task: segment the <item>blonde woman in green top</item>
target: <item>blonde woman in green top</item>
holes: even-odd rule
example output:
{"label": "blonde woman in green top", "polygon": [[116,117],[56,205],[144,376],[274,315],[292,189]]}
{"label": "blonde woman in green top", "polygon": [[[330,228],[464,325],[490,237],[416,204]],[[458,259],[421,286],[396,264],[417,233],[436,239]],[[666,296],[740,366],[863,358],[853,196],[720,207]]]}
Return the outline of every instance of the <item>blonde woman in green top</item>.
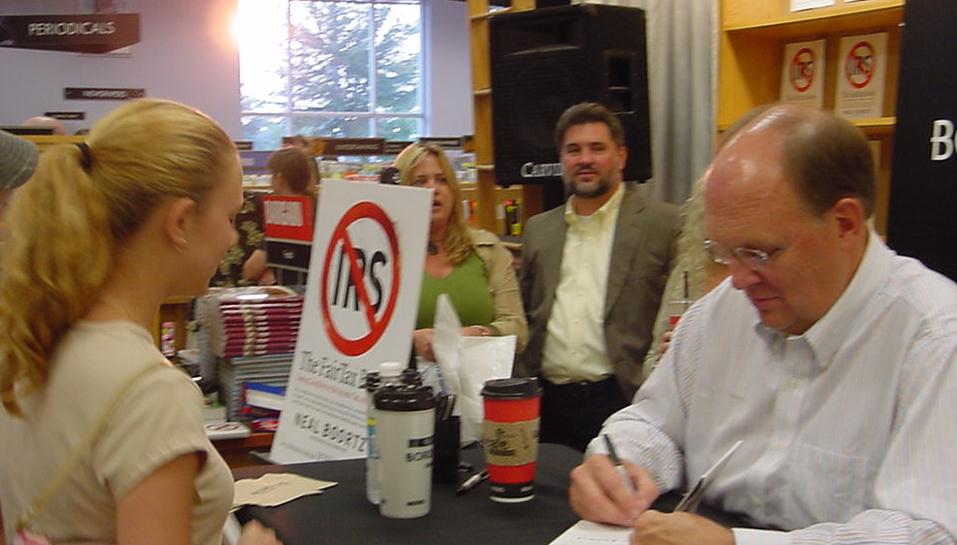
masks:
{"label": "blonde woman in green top", "polygon": [[527,336],[527,327],[511,254],[493,233],[469,227],[465,222],[460,188],[451,165],[441,148],[431,145],[411,144],[400,153],[393,165],[399,170],[400,184],[434,189],[424,275],[415,331],[413,337],[416,354],[428,360],[434,360],[432,349],[433,326],[437,296],[447,293],[463,325],[462,334],[470,336],[516,335],[518,350],[523,347]]}

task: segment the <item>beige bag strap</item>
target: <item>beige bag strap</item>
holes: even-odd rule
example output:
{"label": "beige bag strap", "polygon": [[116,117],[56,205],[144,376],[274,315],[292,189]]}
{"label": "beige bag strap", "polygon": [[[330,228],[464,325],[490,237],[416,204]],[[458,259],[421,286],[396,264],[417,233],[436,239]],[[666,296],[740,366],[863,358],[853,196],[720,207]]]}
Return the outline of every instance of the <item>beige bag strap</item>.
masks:
{"label": "beige bag strap", "polygon": [[40,511],[56,490],[65,480],[70,473],[100,435],[106,424],[129,389],[142,377],[153,371],[163,367],[158,365],[150,365],[145,368],[133,374],[118,391],[115,397],[108,407],[97,419],[89,431],[78,444],[67,460],[61,465],[53,477],[41,491],[30,506],[22,513],[17,522],[16,530],[26,529],[34,516]]}

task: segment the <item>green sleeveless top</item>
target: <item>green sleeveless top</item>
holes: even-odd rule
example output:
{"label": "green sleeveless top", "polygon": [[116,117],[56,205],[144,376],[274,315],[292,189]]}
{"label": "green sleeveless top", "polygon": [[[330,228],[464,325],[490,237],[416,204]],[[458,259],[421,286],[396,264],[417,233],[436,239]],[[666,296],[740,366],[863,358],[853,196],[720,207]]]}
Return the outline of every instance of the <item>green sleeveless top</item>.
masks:
{"label": "green sleeveless top", "polygon": [[494,320],[495,314],[494,304],[484,263],[473,250],[463,262],[458,265],[444,278],[436,278],[427,273],[423,273],[423,279],[415,329],[429,328],[433,326],[438,295],[447,293],[463,326],[478,325],[488,325]]}

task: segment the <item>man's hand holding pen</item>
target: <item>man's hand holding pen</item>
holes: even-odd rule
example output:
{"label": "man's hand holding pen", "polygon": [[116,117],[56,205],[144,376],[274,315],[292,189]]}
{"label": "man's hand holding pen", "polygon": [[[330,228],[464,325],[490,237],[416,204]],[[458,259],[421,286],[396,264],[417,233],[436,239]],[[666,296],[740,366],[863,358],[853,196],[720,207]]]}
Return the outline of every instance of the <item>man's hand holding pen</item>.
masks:
{"label": "man's hand holding pen", "polygon": [[632,526],[640,514],[647,510],[660,494],[658,488],[648,471],[628,461],[620,461],[628,481],[627,483],[609,456],[598,454],[587,457],[583,463],[572,470],[569,495],[572,508],[583,519],[622,526]]}

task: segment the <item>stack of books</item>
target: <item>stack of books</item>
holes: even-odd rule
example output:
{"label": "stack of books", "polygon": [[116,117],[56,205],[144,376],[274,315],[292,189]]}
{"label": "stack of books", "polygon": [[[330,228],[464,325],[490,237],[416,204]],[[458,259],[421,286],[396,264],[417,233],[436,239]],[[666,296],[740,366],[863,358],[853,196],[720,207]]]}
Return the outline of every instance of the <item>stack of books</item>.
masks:
{"label": "stack of books", "polygon": [[213,288],[196,304],[196,318],[200,326],[198,335],[200,372],[204,381],[218,383],[221,401],[225,405],[228,420],[251,420],[250,411],[244,412],[244,383],[252,382],[271,387],[284,387],[288,381],[302,311],[303,295],[289,288],[278,286],[271,287]]}
{"label": "stack of books", "polygon": [[246,384],[253,383],[274,388],[284,389],[288,381],[292,364],[293,353],[235,358],[225,358],[220,360],[218,369],[220,392],[220,397],[227,409],[227,415],[230,420],[249,419],[251,414],[249,411],[244,412]]}
{"label": "stack of books", "polygon": [[285,386],[278,386],[257,382],[243,382],[243,400],[242,413],[251,429],[258,432],[273,432],[278,429],[279,419],[283,406],[285,394]]}

